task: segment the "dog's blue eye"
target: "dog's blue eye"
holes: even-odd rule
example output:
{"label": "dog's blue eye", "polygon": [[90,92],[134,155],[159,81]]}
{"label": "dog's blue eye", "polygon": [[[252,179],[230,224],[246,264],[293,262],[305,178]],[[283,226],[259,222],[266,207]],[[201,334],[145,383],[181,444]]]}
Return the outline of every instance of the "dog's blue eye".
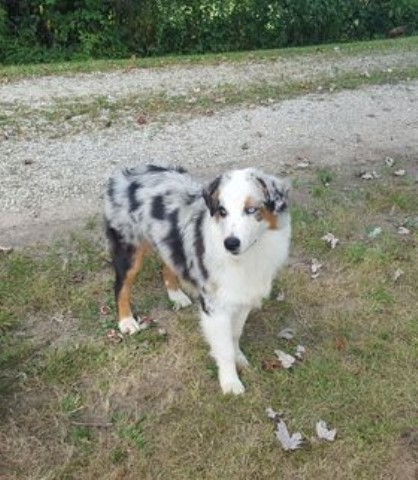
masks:
{"label": "dog's blue eye", "polygon": [[224,207],[220,206],[218,209],[218,212],[221,217],[225,217],[227,214],[227,212]]}
{"label": "dog's blue eye", "polygon": [[258,210],[258,208],[254,207],[249,207],[244,209],[245,213],[249,215],[255,214]]}

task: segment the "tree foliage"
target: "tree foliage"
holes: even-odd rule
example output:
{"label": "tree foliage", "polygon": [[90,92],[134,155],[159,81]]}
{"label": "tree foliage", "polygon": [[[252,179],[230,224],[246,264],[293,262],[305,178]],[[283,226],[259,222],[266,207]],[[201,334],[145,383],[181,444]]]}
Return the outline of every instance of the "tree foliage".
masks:
{"label": "tree foliage", "polygon": [[72,0],[0,0],[0,61],[4,63],[19,63],[86,58],[125,57],[130,55],[147,56],[156,54],[214,52],[261,48],[269,48],[337,41],[368,39],[385,36],[391,28],[406,24],[410,33],[418,29],[418,0]]}

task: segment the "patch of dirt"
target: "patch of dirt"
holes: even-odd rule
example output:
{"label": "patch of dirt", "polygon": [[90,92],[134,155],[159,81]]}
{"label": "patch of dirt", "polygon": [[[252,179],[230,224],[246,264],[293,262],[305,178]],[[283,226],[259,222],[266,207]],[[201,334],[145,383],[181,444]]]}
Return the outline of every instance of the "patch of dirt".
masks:
{"label": "patch of dirt", "polygon": [[410,428],[401,435],[398,449],[398,453],[396,457],[390,464],[390,475],[386,478],[408,480],[418,480],[418,430]]}

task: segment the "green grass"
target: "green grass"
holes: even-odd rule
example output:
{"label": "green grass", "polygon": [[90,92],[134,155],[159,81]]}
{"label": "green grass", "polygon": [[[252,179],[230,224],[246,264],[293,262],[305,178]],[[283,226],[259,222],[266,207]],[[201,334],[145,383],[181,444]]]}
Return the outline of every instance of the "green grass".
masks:
{"label": "green grass", "polygon": [[[330,169],[311,173],[302,172],[294,186],[292,262],[274,288],[286,292],[285,302],[266,301],[262,310],[252,313],[243,338],[243,348],[253,366],[241,375],[247,390],[243,397],[225,397],[219,392],[214,365],[199,332],[194,308],[174,313],[166,299],[155,258],[149,259],[135,290],[134,301],[137,311],[151,313],[169,333],[164,338],[153,328],[118,344],[107,341],[106,330],[113,327],[112,271],[93,234],[99,226],[93,222],[66,242],[0,257],[1,287],[0,304],[8,314],[2,325],[0,359],[5,388],[0,390],[2,421],[2,461],[8,478],[92,478],[255,479],[290,478],[353,479],[414,478],[416,447],[416,400],[418,339],[416,302],[418,225],[411,224],[411,235],[404,237],[397,235],[397,224],[416,215],[416,186],[408,177],[397,179],[387,172],[373,184]],[[283,452],[275,440],[272,426],[264,412],[267,406],[284,411],[289,429],[301,432],[308,441],[304,449],[290,454]],[[279,348],[291,353],[299,342],[309,349],[304,361],[291,370],[264,371],[261,366]],[[329,445],[314,440],[315,422],[321,418],[338,430],[337,440]],[[65,324],[57,331],[41,335],[38,331],[57,311],[64,312]],[[324,265],[319,278],[311,280],[308,266],[314,256]],[[277,338],[277,332],[287,325],[296,329],[296,338],[289,342]],[[330,230],[341,242],[333,251],[320,238]],[[369,227],[382,226],[382,234],[374,238],[368,237]],[[102,317],[97,309],[105,302],[110,308],[110,314]],[[392,274],[399,267],[405,274],[394,282]],[[351,189],[343,189],[349,178]],[[30,322],[35,314],[38,324]]]}
{"label": "green grass", "polygon": [[332,57],[338,57],[342,55],[351,56],[381,52],[414,51],[418,45],[418,36],[412,36],[394,40],[388,39],[360,42],[331,44],[303,47],[297,47],[282,49],[236,52],[217,54],[171,56],[149,58],[134,58],[119,60],[96,60],[54,63],[5,66],[0,67],[0,81],[8,81],[23,77],[32,76],[84,73],[99,71],[108,71],[133,68],[156,68],[174,65],[214,65],[225,62],[233,62],[264,61],[274,60],[279,57],[286,58],[303,55],[312,55]]}

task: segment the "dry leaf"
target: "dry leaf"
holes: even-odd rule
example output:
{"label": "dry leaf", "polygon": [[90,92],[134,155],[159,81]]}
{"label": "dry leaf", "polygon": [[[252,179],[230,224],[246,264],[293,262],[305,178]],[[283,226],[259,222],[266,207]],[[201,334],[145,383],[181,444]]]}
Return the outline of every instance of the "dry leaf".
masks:
{"label": "dry leaf", "polygon": [[281,419],[279,419],[275,433],[276,437],[282,446],[285,451],[292,451],[301,448],[302,444],[302,435],[298,432],[294,433],[290,435],[285,422]]}
{"label": "dry leaf", "polygon": [[115,343],[119,343],[123,341],[123,335],[119,332],[113,329],[112,329],[107,332],[107,338],[110,342]]}
{"label": "dry leaf", "polygon": [[282,351],[283,350],[275,350],[274,352],[277,357],[283,368],[288,369],[295,363],[296,359],[295,357]]}
{"label": "dry leaf", "polygon": [[284,416],[284,413],[282,412],[277,412],[270,407],[267,407],[265,411],[269,419],[273,420],[274,421],[279,421],[280,418]]}
{"label": "dry leaf", "polygon": [[148,123],[147,118],[146,119],[145,115],[139,115],[137,119],[137,123],[140,125],[144,125]]}
{"label": "dry leaf", "polygon": [[344,337],[337,337],[334,342],[334,348],[338,351],[344,351],[346,348],[346,341]]}
{"label": "dry leaf", "polygon": [[281,292],[278,293],[276,297],[276,301],[281,302],[285,301],[285,293],[281,291]]}
{"label": "dry leaf", "polygon": [[297,345],[296,349],[295,358],[296,356],[299,360],[303,360],[304,356],[306,352],[306,348],[305,347],[301,345]]}
{"label": "dry leaf", "polygon": [[262,361],[261,366],[262,370],[269,373],[278,370],[282,368],[281,364],[277,358],[273,358],[275,359],[266,359]]}
{"label": "dry leaf", "polygon": [[403,274],[404,276],[404,271],[402,269],[398,268],[393,274],[392,278],[395,283]]}
{"label": "dry leaf", "polygon": [[295,334],[295,333],[294,329],[287,327],[283,329],[278,333],[279,338],[285,339],[286,340],[290,340],[294,338]]}
{"label": "dry leaf", "polygon": [[319,263],[317,259],[313,258],[315,259],[312,259],[311,264],[310,271],[311,269],[311,278],[314,279],[318,277],[320,273],[320,269],[321,269],[323,265]]}
{"label": "dry leaf", "polygon": [[410,230],[407,228],[402,226],[400,227],[399,227],[397,231],[399,235],[408,235],[410,234]]}
{"label": "dry leaf", "polygon": [[103,315],[108,315],[109,313],[109,307],[106,305],[101,305],[100,308],[100,314]]}
{"label": "dry leaf", "polygon": [[0,253],[8,254],[12,252],[13,250],[13,248],[12,247],[8,247],[0,246]]}
{"label": "dry leaf", "polygon": [[398,176],[405,176],[406,172],[404,169],[400,169],[400,170],[395,171],[394,170],[393,175]]}
{"label": "dry leaf", "polygon": [[389,157],[386,157],[385,160],[385,162],[388,167],[392,167],[393,166],[395,162],[393,158]]}
{"label": "dry leaf", "polygon": [[375,227],[368,235],[369,238],[374,238],[378,236],[382,233],[382,228],[380,227]]}
{"label": "dry leaf", "polygon": [[146,316],[145,316],[141,318],[138,317],[138,322],[140,332],[142,330],[143,330],[147,329],[157,322],[156,321],[150,317]]}
{"label": "dry leaf", "polygon": [[320,239],[324,240],[333,250],[339,242],[339,239],[335,237],[332,233],[329,232]]}
{"label": "dry leaf", "polygon": [[321,439],[323,439],[331,442],[335,440],[336,433],[336,429],[328,430],[327,425],[323,420],[319,420],[316,424],[316,430],[317,436]]}
{"label": "dry leaf", "polygon": [[365,180],[372,180],[380,178],[380,175],[376,174],[378,173],[374,171],[370,172],[366,172],[361,175],[361,178]]}
{"label": "dry leaf", "polygon": [[310,162],[308,161],[301,161],[303,162],[299,162],[296,166],[296,168],[301,169],[305,169],[310,167]]}

